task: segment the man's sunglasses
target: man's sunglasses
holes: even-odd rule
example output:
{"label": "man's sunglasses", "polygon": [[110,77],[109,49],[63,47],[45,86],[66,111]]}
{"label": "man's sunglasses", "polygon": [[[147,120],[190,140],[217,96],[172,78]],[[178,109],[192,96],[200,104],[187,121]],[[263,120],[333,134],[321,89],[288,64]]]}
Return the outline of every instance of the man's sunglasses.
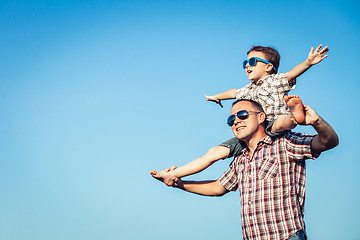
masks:
{"label": "man's sunglasses", "polygon": [[250,111],[242,110],[233,115],[230,115],[227,120],[227,124],[231,127],[234,123],[235,122],[235,118],[237,117],[241,120],[245,120],[249,117],[250,113],[259,113],[261,112]]}
{"label": "man's sunglasses", "polygon": [[[244,61],[243,64],[243,68],[246,69],[246,65],[249,64],[249,66],[255,66],[257,62],[258,61],[265,62],[263,63],[274,65],[271,63],[263,59],[255,57],[251,57],[251,58]],[[273,69],[275,70],[277,69],[273,66]]]}

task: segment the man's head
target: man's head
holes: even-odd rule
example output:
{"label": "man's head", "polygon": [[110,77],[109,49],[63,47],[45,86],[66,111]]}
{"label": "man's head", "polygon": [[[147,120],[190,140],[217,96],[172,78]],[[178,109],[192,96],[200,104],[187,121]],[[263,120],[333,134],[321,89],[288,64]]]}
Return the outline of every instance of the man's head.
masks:
{"label": "man's head", "polygon": [[[270,74],[277,73],[280,61],[280,55],[277,50],[270,47],[254,46],[248,51],[247,56],[247,60],[244,61],[244,67],[248,76],[249,80],[256,81]],[[254,57],[256,59],[250,59]]]}
{"label": "man's head", "polygon": [[254,101],[241,99],[233,103],[233,106],[231,110],[231,114],[228,119],[228,123],[231,127],[234,134],[237,138],[246,142],[249,142],[252,138],[257,137],[263,138],[266,135],[265,130],[265,124],[266,116],[260,104]]}

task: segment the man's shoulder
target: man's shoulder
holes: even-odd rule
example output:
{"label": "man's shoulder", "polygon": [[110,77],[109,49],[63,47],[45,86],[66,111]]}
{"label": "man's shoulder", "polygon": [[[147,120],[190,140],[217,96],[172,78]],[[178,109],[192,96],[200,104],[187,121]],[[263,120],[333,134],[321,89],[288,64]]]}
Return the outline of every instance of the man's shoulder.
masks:
{"label": "man's shoulder", "polygon": [[312,139],[316,136],[316,134],[312,134],[297,132],[288,131],[288,132],[283,135],[283,136],[277,139],[280,141],[288,141],[295,144],[307,144],[311,143]]}

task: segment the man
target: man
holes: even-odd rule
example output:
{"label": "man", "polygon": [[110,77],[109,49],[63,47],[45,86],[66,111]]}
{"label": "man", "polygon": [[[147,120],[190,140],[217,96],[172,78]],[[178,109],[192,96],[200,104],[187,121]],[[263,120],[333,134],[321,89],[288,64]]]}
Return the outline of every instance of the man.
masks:
{"label": "man", "polygon": [[220,196],[232,191],[239,189],[240,193],[242,226],[244,239],[305,239],[304,207],[305,191],[305,159],[315,159],[324,151],[335,147],[338,143],[337,135],[330,125],[317,115],[315,111],[304,104],[305,116],[305,125],[311,125],[317,131],[318,135],[312,135],[289,132],[277,139],[271,139],[265,132],[265,121],[266,117],[261,107],[258,103],[248,100],[238,100],[233,105],[228,122],[235,136],[246,143],[247,148],[242,151],[241,155],[235,158],[226,172],[217,181],[183,181],[174,178],[174,186],[189,192],[210,196]]}

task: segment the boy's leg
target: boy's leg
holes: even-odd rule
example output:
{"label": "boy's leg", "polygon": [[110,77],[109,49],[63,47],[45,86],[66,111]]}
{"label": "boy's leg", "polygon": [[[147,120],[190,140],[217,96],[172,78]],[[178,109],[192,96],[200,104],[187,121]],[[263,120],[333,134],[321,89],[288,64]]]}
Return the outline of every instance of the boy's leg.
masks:
{"label": "boy's leg", "polygon": [[[289,131],[287,130],[276,131],[279,129],[274,129],[274,124],[277,120],[278,123],[279,121],[277,118],[276,120],[268,121],[266,123],[265,131],[267,135],[268,135],[272,138],[277,138],[282,136],[286,133]],[[280,117],[279,115],[278,119]]]}
{"label": "boy's leg", "polygon": [[[271,121],[270,126],[266,126],[269,128],[265,129],[269,131],[265,133],[269,134],[268,135],[273,137],[272,134],[276,133],[280,133],[284,131],[293,129],[298,125],[291,119],[293,119],[291,115],[279,115],[275,120]],[[274,136],[277,137],[277,135]]]}
{"label": "boy's leg", "polygon": [[247,147],[247,146],[244,142],[240,140],[235,137],[233,138],[228,140],[220,144],[220,146],[224,146],[230,149],[229,155],[225,158],[237,157],[236,156],[240,155],[243,149]]}

